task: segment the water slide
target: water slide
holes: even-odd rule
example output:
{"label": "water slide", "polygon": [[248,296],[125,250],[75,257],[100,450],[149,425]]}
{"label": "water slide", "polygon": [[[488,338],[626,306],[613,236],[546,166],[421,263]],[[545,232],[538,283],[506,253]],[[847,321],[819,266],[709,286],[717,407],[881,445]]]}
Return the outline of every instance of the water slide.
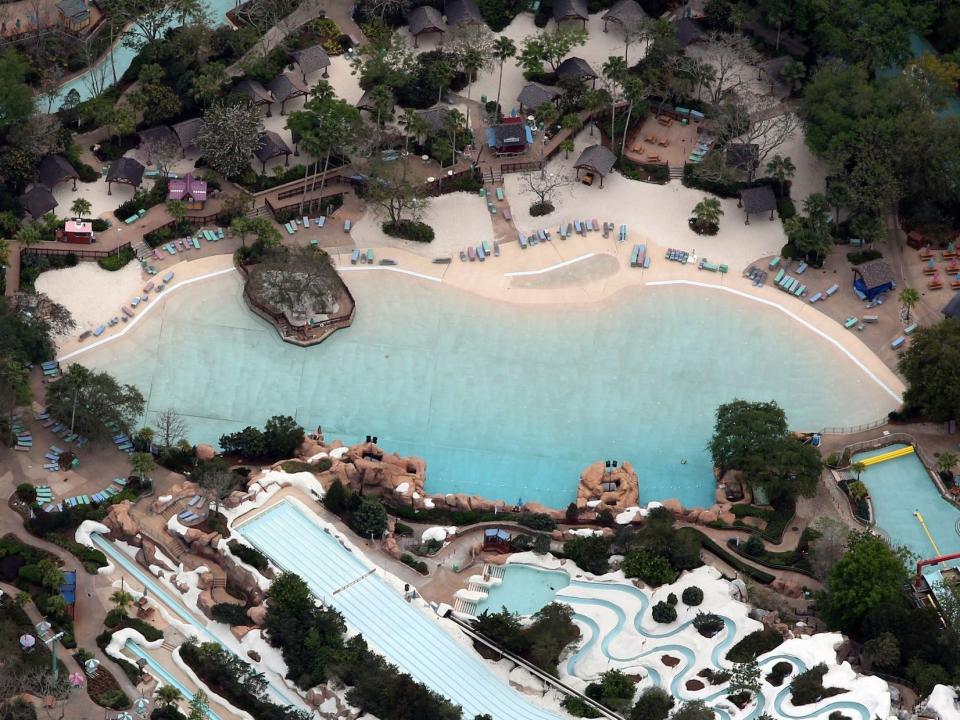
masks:
{"label": "water slide", "polygon": [[913,445],[909,445],[897,449],[861,460],[864,466],[868,466],[914,453],[915,451]]}
{"label": "water slide", "polygon": [[[185,700],[189,702],[193,699],[193,693],[172,675],[155,659],[151,655],[132,640],[128,640],[125,645],[126,649],[139,658],[144,659],[154,675],[160,679],[163,684],[170,685],[178,689]],[[209,720],[222,720],[208,705],[206,713]]]}

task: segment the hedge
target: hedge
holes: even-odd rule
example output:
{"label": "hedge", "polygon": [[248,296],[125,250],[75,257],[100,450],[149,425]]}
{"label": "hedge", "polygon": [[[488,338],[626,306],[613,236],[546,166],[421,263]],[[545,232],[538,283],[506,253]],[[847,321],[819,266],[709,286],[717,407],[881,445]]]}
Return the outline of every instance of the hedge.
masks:
{"label": "hedge", "polygon": [[259,551],[255,549],[243,544],[236,540],[229,540],[228,547],[233,554],[242,561],[262,572],[266,571],[269,567],[269,563],[268,558]]}
{"label": "hedge", "polygon": [[418,221],[408,220],[401,220],[396,222],[390,221],[382,223],[382,228],[385,233],[391,236],[412,241],[425,243],[432,242],[435,236],[433,228],[426,224]]}
{"label": "hedge", "polygon": [[784,641],[783,635],[770,627],[750,633],[737,643],[727,652],[726,657],[729,661],[737,663],[749,662],[761,655],[771,651],[780,646]]}
{"label": "hedge", "polygon": [[413,556],[407,553],[403,553],[400,558],[401,562],[407,565],[423,575],[428,575],[428,567],[426,563],[418,560]]}
{"label": "hedge", "polygon": [[44,539],[65,549],[76,557],[82,564],[85,570],[91,574],[97,574],[99,569],[108,565],[107,559],[103,552],[97,549],[88,547],[57,533],[47,533],[44,537]]}
{"label": "hedge", "polygon": [[704,549],[712,553],[735,569],[762,584],[771,584],[775,578],[773,575],[747,564],[715,542],[701,531],[691,527],[677,529],[678,533],[686,532],[695,533]]}
{"label": "hedge", "polygon": [[134,259],[135,255],[133,251],[130,247],[125,247],[115,254],[104,257],[98,258],[98,265],[103,269],[109,271],[118,271]]}

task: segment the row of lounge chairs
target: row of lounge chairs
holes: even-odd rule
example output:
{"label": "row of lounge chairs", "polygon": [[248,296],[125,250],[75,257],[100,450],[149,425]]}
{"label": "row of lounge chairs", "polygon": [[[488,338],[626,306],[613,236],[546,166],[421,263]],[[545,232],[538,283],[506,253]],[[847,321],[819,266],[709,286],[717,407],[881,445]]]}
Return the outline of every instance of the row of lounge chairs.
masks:
{"label": "row of lounge chairs", "polygon": [[[489,192],[484,188],[480,188],[479,192],[480,196],[486,199],[488,209],[491,214],[497,214],[497,208],[493,205],[493,200]],[[498,202],[505,202],[505,195],[502,187],[497,187],[493,189]],[[504,214],[505,219],[510,220],[511,218],[507,209]]]}
{"label": "row of lounge chairs", "polygon": [[368,264],[372,265],[374,262],[374,253],[372,249],[367,249],[365,252],[359,249],[355,249],[351,256],[351,264],[355,265],[359,263],[362,264]]}
{"label": "row of lounge chairs", "polygon": [[[40,422],[41,426],[49,429],[55,435],[67,442],[73,443],[76,447],[82,449],[87,443],[87,439],[81,435],[72,433],[69,426],[56,420],[50,416],[48,410],[44,410],[35,415],[35,419]],[[50,450],[55,452],[59,455],[62,451],[52,445]]]}
{"label": "row of lounge chairs", "polygon": [[[476,260],[483,262],[489,256],[500,257],[500,247],[498,242],[483,241],[475,246],[469,246],[459,252],[461,261],[468,261],[472,262]],[[541,233],[546,231],[537,231]]]}
{"label": "row of lounge chairs", "polygon": [[177,516],[178,520],[183,523],[188,523],[197,521],[206,516],[206,512],[202,512],[204,508],[202,504],[204,499],[201,495],[194,495],[187,504],[187,508],[180,512]]}
{"label": "row of lounge chairs", "polygon": [[646,269],[650,267],[651,258],[647,254],[645,244],[637,244],[632,247],[630,266],[633,268],[639,268]]}
{"label": "row of lounge chairs", "polygon": [[812,304],[820,301],[824,301],[833,295],[839,290],[839,284],[834,284],[824,291],[816,293],[809,298],[809,302]]}
{"label": "row of lounge chairs", "polygon": [[148,302],[151,290],[157,293],[161,293],[173,279],[175,275],[174,271],[167,271],[159,282],[150,281],[143,288],[142,294],[134,297],[129,304],[121,306],[121,314],[112,318],[105,324],[99,325],[91,331],[84,331],[78,338],[82,341],[92,336],[97,337],[103,334],[107,327],[112,327],[135,316],[134,310],[142,303]]}
{"label": "row of lounge chairs", "polygon": [[14,449],[18,451],[25,452],[29,451],[33,445],[33,439],[31,433],[23,423],[22,417],[18,414],[11,415],[11,429],[14,433],[16,437],[16,441]]}
{"label": "row of lounge chairs", "polygon": [[793,277],[787,273],[785,268],[781,267],[778,271],[774,279],[775,286],[784,291],[797,297],[803,297],[806,292],[806,285],[801,282],[798,278]]}
{"label": "row of lounge chairs", "polygon": [[760,287],[764,285],[769,274],[751,265],[744,273],[745,277],[750,280],[755,287]]}
{"label": "row of lounge chairs", "polygon": [[666,260],[678,262],[682,264],[686,264],[690,257],[690,253],[679,249],[669,248],[665,254]]}
{"label": "row of lounge chairs", "polygon": [[[295,234],[300,227],[306,229],[310,227],[310,219],[307,215],[301,218],[292,220],[284,224],[285,230],[291,235]],[[314,224],[319,228],[325,227],[326,220],[326,216],[320,216],[314,219]]]}
{"label": "row of lounge chairs", "polygon": [[107,501],[116,495],[122,492],[128,482],[125,478],[116,477],[112,481],[110,485],[103,490],[91,495],[84,494],[65,498],[62,503],[56,504],[52,504],[52,497],[46,502],[50,503],[43,507],[46,512],[62,511],[64,506],[71,508],[94,503],[99,504]]}

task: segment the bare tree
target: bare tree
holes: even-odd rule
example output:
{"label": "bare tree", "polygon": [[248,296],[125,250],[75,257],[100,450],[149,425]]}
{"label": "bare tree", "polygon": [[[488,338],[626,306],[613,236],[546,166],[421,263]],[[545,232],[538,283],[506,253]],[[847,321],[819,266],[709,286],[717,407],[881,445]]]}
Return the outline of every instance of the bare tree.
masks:
{"label": "bare tree", "polygon": [[15,295],[13,300],[14,306],[22,317],[34,323],[46,325],[53,334],[62,335],[72,331],[76,328],[76,324],[69,310],[64,306],[51,300],[48,296],[42,293],[34,293],[20,292]]}
{"label": "bare tree", "polygon": [[331,315],[339,309],[338,303],[340,283],[330,263],[328,255],[308,248],[295,247],[291,248],[279,248],[267,254],[263,260],[251,269],[246,289],[252,296],[275,311],[305,322],[319,315]]}
{"label": "bare tree", "polygon": [[776,99],[770,96],[744,92],[742,102],[725,103],[720,107],[716,121],[718,137],[722,143],[734,141],[758,146],[757,161],[762,164],[770,154],[780,148],[800,126],[800,120],[797,115],[782,108]]}
{"label": "bare tree", "polygon": [[85,58],[88,69],[83,76],[85,85],[88,91],[89,98],[97,98],[107,89],[108,83],[107,79],[108,69],[106,63],[98,63],[95,51],[89,42],[84,42],[84,48]]}
{"label": "bare tree", "polygon": [[155,163],[160,177],[165,177],[170,166],[174,159],[181,155],[181,148],[178,141],[173,137],[167,137],[151,137],[145,142],[141,144],[141,148],[146,151],[148,164]]}
{"label": "bare tree", "polygon": [[388,218],[391,223],[398,223],[405,220],[418,221],[426,209],[428,202],[423,184],[417,179],[410,177],[407,162],[386,163],[373,158],[369,164],[368,176],[365,186],[365,197],[375,212]]}
{"label": "bare tree", "polygon": [[748,66],[757,64],[759,57],[746,36],[727,33],[713,33],[703,48],[703,58],[717,71],[712,90],[712,101],[719,104],[726,93],[737,92],[747,81],[752,74]]}
{"label": "bare tree", "polygon": [[235,487],[236,481],[233,472],[227,469],[218,469],[211,472],[204,473],[199,480],[199,486],[204,490],[209,501],[214,503],[214,511],[219,513],[223,501],[232,492]]}
{"label": "bare tree", "polygon": [[409,11],[411,4],[410,0],[362,0],[357,5],[358,9],[362,9],[367,15],[382,19],[387,15],[405,17]]}
{"label": "bare tree", "polygon": [[831,569],[844,554],[848,544],[851,530],[844,523],[828,517],[820,517],[811,527],[820,535],[810,543],[810,563],[815,577],[821,581],[825,581]]}
{"label": "bare tree", "polygon": [[187,430],[187,426],[183,417],[173,408],[167,408],[158,412],[156,416],[156,434],[159,444],[162,448],[168,448],[176,444],[185,437]]}
{"label": "bare tree", "polygon": [[520,175],[520,191],[525,194],[533,195],[538,199],[531,207],[531,212],[536,208],[543,210],[540,214],[545,214],[553,210],[552,200],[560,190],[573,185],[573,179],[564,174],[548,172],[545,168],[536,172],[524,173]]}

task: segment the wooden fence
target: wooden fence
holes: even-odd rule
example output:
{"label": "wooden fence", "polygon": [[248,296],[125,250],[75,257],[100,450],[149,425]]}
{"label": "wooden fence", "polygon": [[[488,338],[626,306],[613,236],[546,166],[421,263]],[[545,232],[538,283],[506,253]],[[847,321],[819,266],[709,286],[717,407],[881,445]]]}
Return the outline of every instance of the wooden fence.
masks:
{"label": "wooden fence", "polygon": [[123,250],[132,248],[130,242],[126,242],[111,250],[94,250],[78,245],[76,249],[71,248],[55,247],[42,247],[38,246],[21,249],[20,254],[21,264],[23,262],[24,257],[28,255],[53,256],[61,256],[73,255],[81,260],[97,260],[107,257],[117,255]]}

